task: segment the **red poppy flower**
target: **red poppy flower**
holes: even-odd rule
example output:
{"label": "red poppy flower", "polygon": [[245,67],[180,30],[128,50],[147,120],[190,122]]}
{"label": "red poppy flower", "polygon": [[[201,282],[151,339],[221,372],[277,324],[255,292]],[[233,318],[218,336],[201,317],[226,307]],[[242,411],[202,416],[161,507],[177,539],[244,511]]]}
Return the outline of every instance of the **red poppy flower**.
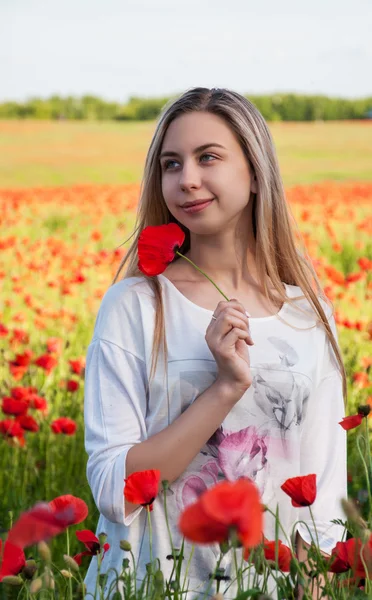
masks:
{"label": "red poppy flower", "polygon": [[56,512],[63,511],[67,507],[73,505],[75,513],[74,514],[74,520],[73,524],[78,524],[85,520],[88,515],[88,507],[86,503],[81,499],[72,495],[63,495],[55,498],[49,502],[49,506],[51,507],[52,511]]}
{"label": "red poppy flower", "polygon": [[80,553],[74,556],[73,558],[80,566],[82,561],[82,556],[94,556],[100,553],[103,547],[103,554],[102,559],[104,558],[105,554],[111,546],[107,543],[105,543],[102,548],[99,540],[94,533],[89,530],[82,530],[76,532],[76,538],[80,541],[85,545],[88,550]]}
{"label": "red poppy flower", "polygon": [[9,331],[6,327],[6,326],[1,323],[0,324],[0,337],[6,337],[8,335]]}
{"label": "red poppy flower", "polygon": [[[287,546],[280,540],[278,540],[278,566],[281,571],[286,572],[290,572],[290,562],[293,555],[291,549]],[[263,535],[263,549],[266,560],[271,562],[275,565],[275,541],[270,541]],[[243,556],[244,560],[248,561],[250,558],[252,552],[250,548],[245,548]]]}
{"label": "red poppy flower", "polygon": [[47,503],[39,503],[29,510],[23,513],[10,530],[8,536],[8,540],[13,544],[21,548],[24,548],[37,543],[43,540],[47,540],[62,532],[70,525],[75,523],[80,513],[80,508],[75,505],[77,504],[73,501],[60,508],[53,508]]}
{"label": "red poppy flower", "polygon": [[4,414],[16,416],[25,415],[27,412],[29,405],[27,400],[16,400],[10,397],[4,397],[2,401],[2,410]]}
{"label": "red poppy flower", "polygon": [[183,244],[185,237],[183,230],[175,223],[169,223],[169,224],[157,226],[148,226],[144,228],[139,237],[138,242],[138,258],[139,256],[138,266],[139,270],[148,276],[154,276],[162,273],[166,268],[174,259],[177,251]]}
{"label": "red poppy flower", "polygon": [[244,547],[252,547],[258,544],[262,540],[263,517],[263,510],[258,489],[254,483],[248,479],[242,478],[234,482],[226,481],[217,484],[200,495],[197,501],[185,509],[181,515],[179,522],[179,529],[184,536],[191,541],[198,543],[207,543],[227,541],[232,528],[236,530],[237,536]]}
{"label": "red poppy flower", "polygon": [[58,434],[73,435],[76,431],[77,427],[76,423],[72,419],[65,417],[61,417],[51,422],[51,428],[54,433]]}
{"label": "red poppy flower", "polygon": [[[281,540],[278,540],[278,563],[279,569],[283,572],[290,572],[290,562],[292,557],[292,553],[289,547],[284,544]],[[267,560],[275,562],[275,546],[276,542],[275,541],[266,541],[263,548],[264,550],[264,555]]]}
{"label": "red poppy flower", "polygon": [[311,474],[309,475],[296,477],[287,479],[281,487],[281,488],[287,495],[291,497],[292,503],[293,506],[298,507],[310,506],[315,501],[317,492],[316,487],[316,474]]}
{"label": "red poppy flower", "polygon": [[41,411],[46,415],[48,411],[48,407],[46,399],[42,397],[35,394],[30,398],[30,408]]}
{"label": "red poppy flower", "polygon": [[31,350],[27,350],[22,354],[17,354],[15,360],[9,361],[9,366],[10,372],[13,378],[18,381],[22,378],[27,371],[33,354]]}
{"label": "red poppy flower", "polygon": [[37,388],[32,386],[25,387],[19,386],[11,388],[10,393],[11,391],[11,396],[16,400],[18,400],[29,401],[32,396],[37,393]]}
{"label": "red poppy flower", "polygon": [[72,359],[68,360],[71,370],[78,375],[82,374],[83,370],[85,367],[85,358],[79,358],[74,360]]}
{"label": "red poppy flower", "polygon": [[361,424],[363,419],[363,415],[359,414],[355,414],[357,415],[346,416],[348,417],[343,417],[342,421],[338,423],[346,430],[349,430],[357,427]]}
{"label": "red poppy flower", "polygon": [[52,353],[61,354],[64,344],[64,340],[61,338],[55,337],[51,337],[47,339],[46,344],[46,348],[48,353]]}
{"label": "red poppy flower", "polygon": [[56,366],[58,362],[56,358],[52,355],[48,354],[44,354],[34,360],[34,364],[35,364],[45,370],[48,376],[51,372]]}
{"label": "red poppy flower", "polygon": [[131,474],[128,478],[124,479],[125,484],[124,489],[124,495],[127,501],[135,504],[139,504],[143,506],[149,506],[149,510],[153,511],[153,503],[158,493],[160,477],[160,470],[149,469],[151,470],[138,471]]}
{"label": "red poppy flower", "polygon": [[0,541],[0,583],[4,577],[9,576],[15,576],[19,574],[22,570],[25,565],[25,556],[23,550],[17,546],[8,541],[10,540],[5,541],[4,548],[1,538]]}
{"label": "red poppy flower", "polygon": [[74,380],[67,380],[66,383],[66,387],[67,391],[72,392],[76,392],[79,388],[79,382]]}
{"label": "red poppy flower", "polygon": [[35,419],[30,415],[22,415],[17,417],[16,416],[16,421],[19,423],[23,430],[32,432],[36,432],[39,431],[39,426]]}
{"label": "red poppy flower", "polygon": [[342,573],[348,571],[350,568],[348,557],[347,548],[346,542],[337,542],[335,547],[332,549],[331,556],[330,564],[328,568],[329,571],[335,573]]}
{"label": "red poppy flower", "polygon": [[16,438],[21,446],[25,446],[24,431],[20,424],[16,421],[11,419],[6,419],[0,422],[0,434],[6,438]]}

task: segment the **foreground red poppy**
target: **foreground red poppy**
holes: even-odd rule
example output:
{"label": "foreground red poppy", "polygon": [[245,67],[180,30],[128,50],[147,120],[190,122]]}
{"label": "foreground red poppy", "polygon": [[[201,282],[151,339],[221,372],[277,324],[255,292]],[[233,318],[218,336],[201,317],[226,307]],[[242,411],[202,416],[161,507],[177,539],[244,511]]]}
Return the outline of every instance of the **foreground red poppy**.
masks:
{"label": "foreground red poppy", "polygon": [[[332,551],[331,556],[332,560],[328,569],[330,572],[339,573],[345,572],[352,568],[354,577],[359,578],[372,577],[372,534],[362,550],[362,543],[360,539],[356,538],[351,538],[344,542],[338,542]],[[361,551],[367,570],[367,574],[361,558],[361,557]]]}
{"label": "foreground red poppy", "polygon": [[357,415],[352,415],[347,417],[343,417],[342,421],[338,423],[346,430],[349,430],[357,427],[361,424],[363,419],[363,415],[359,414],[355,414]]}
{"label": "foreground red poppy", "polygon": [[66,529],[67,527],[80,521],[82,514],[82,509],[81,500],[71,496],[71,500],[59,502],[55,505],[51,505],[47,503],[38,503],[34,507],[23,513],[15,523],[9,532],[8,537],[8,541],[22,549],[39,542],[43,540],[48,540]]}
{"label": "foreground red poppy", "polygon": [[129,477],[125,479],[124,496],[127,501],[135,504],[139,504],[143,506],[148,506],[150,511],[153,511],[153,503],[158,493],[160,477],[160,470],[145,470],[132,473]]}
{"label": "foreground red poppy", "polygon": [[256,546],[262,540],[263,518],[263,510],[258,489],[251,480],[243,478],[233,482],[224,481],[203,492],[195,503],[187,507],[181,515],[179,522],[179,528],[182,534],[192,542],[201,543],[223,542],[228,540],[232,529],[236,532],[237,537],[243,546],[248,548]]}
{"label": "foreground red poppy", "polygon": [[72,505],[74,506],[74,520],[72,524],[79,524],[87,518],[88,514],[88,507],[86,503],[81,499],[72,495],[65,495],[59,496],[50,501],[49,505],[54,512],[57,513],[64,510],[68,507]]}
{"label": "foreground red poppy", "polygon": [[154,276],[162,273],[170,263],[174,260],[176,252],[182,245],[185,239],[185,235],[181,228],[175,223],[171,223],[164,225],[145,227],[141,233],[138,240],[138,258],[139,256],[138,266],[139,270],[148,276]]}
{"label": "foreground red poppy", "polygon": [[[289,572],[291,559],[293,555],[291,549],[287,546],[280,540],[278,540],[278,565],[279,569],[283,572]],[[264,538],[263,548],[265,559],[271,563],[276,565],[275,560],[275,549],[276,543],[274,539],[274,541],[270,541]],[[250,549],[246,549],[243,554],[244,560],[248,561],[250,557],[251,553]]]}
{"label": "foreground red poppy", "polygon": [[310,506],[315,501],[317,492],[316,487],[316,474],[308,474],[310,475],[296,477],[287,479],[281,487],[282,490],[291,498],[293,507],[301,507]]}
{"label": "foreground red poppy", "polygon": [[103,553],[102,560],[106,552],[110,549],[110,544],[106,543],[101,547],[100,541],[94,533],[89,530],[82,530],[76,532],[76,536],[78,540],[82,542],[86,546],[87,550],[80,553],[74,556],[73,559],[78,563],[76,564],[81,565],[83,555],[84,556],[94,556],[100,553],[100,552],[103,547]]}
{"label": "foreground red poppy", "polygon": [[0,541],[0,583],[4,577],[9,576],[15,576],[19,574],[22,570],[25,565],[25,556],[22,549],[9,542],[9,540],[5,541],[4,548],[1,538]]}

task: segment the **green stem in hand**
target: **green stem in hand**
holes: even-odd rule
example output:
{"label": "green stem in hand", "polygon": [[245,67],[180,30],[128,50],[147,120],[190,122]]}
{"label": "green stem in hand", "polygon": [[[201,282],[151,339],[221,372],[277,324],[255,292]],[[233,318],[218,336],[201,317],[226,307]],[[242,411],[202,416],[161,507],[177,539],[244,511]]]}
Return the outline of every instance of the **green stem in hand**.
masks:
{"label": "green stem in hand", "polygon": [[176,254],[180,256],[186,260],[191,264],[201,273],[210,281],[221,294],[228,302],[229,300],[229,299],[222,291],[207,274],[203,271],[188,258],[182,254],[180,252],[176,251]]}

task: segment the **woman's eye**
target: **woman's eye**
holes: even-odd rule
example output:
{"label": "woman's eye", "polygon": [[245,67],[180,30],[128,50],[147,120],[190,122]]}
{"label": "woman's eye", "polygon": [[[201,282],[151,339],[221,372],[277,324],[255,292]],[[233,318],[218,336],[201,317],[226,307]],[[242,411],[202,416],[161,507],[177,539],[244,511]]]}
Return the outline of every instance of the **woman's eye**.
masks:
{"label": "woman's eye", "polygon": [[[171,163],[174,163],[178,161],[174,160],[167,160],[169,161],[165,161],[164,166],[164,170],[168,170]],[[200,156],[201,160],[204,157],[208,156],[214,158],[215,158],[214,156],[208,153],[206,153]],[[208,160],[207,162],[209,162]]]}

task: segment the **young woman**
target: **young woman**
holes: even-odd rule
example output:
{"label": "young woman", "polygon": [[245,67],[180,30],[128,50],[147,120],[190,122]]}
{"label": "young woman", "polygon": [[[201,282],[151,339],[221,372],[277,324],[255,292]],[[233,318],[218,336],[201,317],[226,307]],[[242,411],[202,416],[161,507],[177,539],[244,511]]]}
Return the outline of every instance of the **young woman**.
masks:
{"label": "young woman", "polygon": [[[179,548],[182,540],[177,525],[181,511],[202,492],[222,479],[252,478],[260,490],[262,502],[278,515],[288,538],[297,519],[304,521],[293,529],[292,543],[299,543],[299,553],[316,536],[308,508],[295,508],[280,487],[287,478],[316,473],[318,494],[312,507],[320,549],[328,555],[344,531],[330,520],[344,517],[339,500],[347,495],[346,472],[346,433],[338,423],[344,415],[347,382],[338,343],[334,316],[305,250],[296,246],[297,229],[285,197],[273,141],[265,120],[253,104],[239,94],[226,89],[194,88],[163,109],[146,158],[134,240],[101,304],[87,356],[85,398],[86,447],[88,457],[87,475],[100,516],[96,532],[106,532],[111,547],[102,564],[103,573],[112,568],[120,572],[124,554],[119,548],[120,539],[130,540],[136,561],[138,580],[143,579],[150,558],[146,509],[123,500],[124,479],[137,470],[158,469],[171,486],[166,499],[174,547]],[[138,268],[138,238],[145,227],[177,222],[186,235],[180,251],[211,277],[230,300],[226,302],[211,282],[182,257],[177,257],[159,276],[147,277]],[[205,590],[219,555],[219,544],[195,546],[189,568],[190,598]],[[171,550],[161,497],[155,501],[152,514],[153,556],[159,558],[166,577],[172,570]],[[264,533],[269,540],[275,539],[275,519],[266,511]],[[94,591],[98,561],[93,558],[87,576],[88,591]],[[229,552],[220,565],[233,578],[234,570]],[[192,545],[186,542],[184,566],[185,571]],[[235,583],[225,593],[226,598],[235,597]],[[278,535],[285,544],[289,543],[282,531]],[[125,277],[118,277],[126,264]]]}

